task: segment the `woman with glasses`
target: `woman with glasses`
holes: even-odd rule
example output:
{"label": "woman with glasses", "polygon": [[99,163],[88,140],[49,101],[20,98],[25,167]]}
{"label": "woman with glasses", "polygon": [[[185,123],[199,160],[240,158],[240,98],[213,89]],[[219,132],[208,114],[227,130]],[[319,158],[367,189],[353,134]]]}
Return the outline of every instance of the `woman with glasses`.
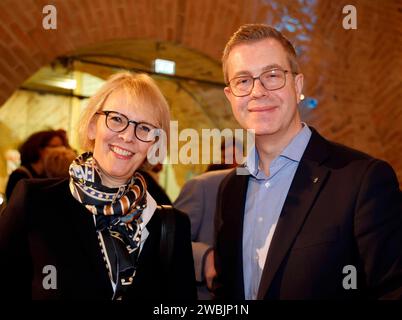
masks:
{"label": "woman with glasses", "polygon": [[156,142],[160,143],[167,140],[160,139],[162,132],[168,137],[170,116],[167,102],[151,78],[143,74],[120,73],[112,76],[90,100],[80,120],[79,134],[82,147],[87,151],[75,159],[70,167],[70,178],[63,180],[27,181],[16,186],[17,196],[13,197],[0,221],[0,274],[3,294],[12,299],[24,297],[36,299],[138,299],[179,300],[196,298],[195,282],[190,235],[190,225],[188,217],[173,209],[160,208],[149,193],[143,177],[137,172],[139,168],[147,165],[147,153]]}

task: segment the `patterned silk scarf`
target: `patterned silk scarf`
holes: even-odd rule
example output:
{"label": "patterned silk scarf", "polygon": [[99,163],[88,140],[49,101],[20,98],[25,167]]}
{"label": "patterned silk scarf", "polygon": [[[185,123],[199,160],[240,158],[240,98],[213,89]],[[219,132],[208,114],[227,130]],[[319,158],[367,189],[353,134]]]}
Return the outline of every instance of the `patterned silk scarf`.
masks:
{"label": "patterned silk scarf", "polygon": [[110,188],[103,185],[99,168],[92,154],[88,152],[81,155],[74,160],[69,169],[70,175],[70,190],[75,199],[81,203],[94,215],[98,237],[109,275],[116,287],[113,299],[122,299],[128,288],[132,283],[136,272],[138,255],[140,250],[141,232],[140,223],[142,222],[141,215],[146,205],[146,183],[141,174],[135,173],[128,183],[116,188]]}

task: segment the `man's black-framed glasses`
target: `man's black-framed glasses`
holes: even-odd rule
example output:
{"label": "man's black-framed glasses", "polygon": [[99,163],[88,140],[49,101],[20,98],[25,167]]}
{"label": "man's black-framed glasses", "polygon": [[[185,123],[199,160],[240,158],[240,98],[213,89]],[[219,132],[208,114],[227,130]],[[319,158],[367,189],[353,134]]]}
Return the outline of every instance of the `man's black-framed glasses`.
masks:
{"label": "man's black-framed glasses", "polygon": [[[237,97],[243,97],[249,95],[252,91],[254,87],[255,80],[259,79],[264,88],[270,91],[277,90],[283,88],[286,84],[286,74],[290,72],[289,70],[284,70],[276,68],[265,71],[255,78],[250,75],[245,75],[239,76],[234,78],[229,81],[229,86],[232,93]],[[293,72],[294,75],[298,74]]]}
{"label": "man's black-framed glasses", "polygon": [[124,131],[129,125],[131,122],[134,126],[134,132],[137,139],[144,142],[151,142],[155,140],[159,133],[159,129],[152,125],[148,123],[144,122],[138,122],[133,120],[129,120],[125,115],[115,111],[107,111],[103,110],[98,112],[95,114],[101,115],[105,115],[105,123],[107,127],[112,131],[118,133]]}

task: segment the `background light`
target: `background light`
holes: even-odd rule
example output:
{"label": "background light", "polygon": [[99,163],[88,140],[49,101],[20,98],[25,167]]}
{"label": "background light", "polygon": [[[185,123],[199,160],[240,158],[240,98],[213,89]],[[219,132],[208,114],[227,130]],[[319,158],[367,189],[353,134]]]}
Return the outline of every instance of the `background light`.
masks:
{"label": "background light", "polygon": [[175,74],[175,62],[173,61],[161,59],[155,59],[154,62],[154,70],[157,74],[158,73],[173,75]]}

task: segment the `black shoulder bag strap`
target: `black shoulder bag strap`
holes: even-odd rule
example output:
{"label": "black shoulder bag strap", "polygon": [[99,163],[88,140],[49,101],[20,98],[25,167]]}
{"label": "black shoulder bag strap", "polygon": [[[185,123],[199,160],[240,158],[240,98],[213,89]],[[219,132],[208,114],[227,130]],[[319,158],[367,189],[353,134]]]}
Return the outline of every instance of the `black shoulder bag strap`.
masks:
{"label": "black shoulder bag strap", "polygon": [[166,280],[168,280],[169,271],[171,267],[173,251],[174,247],[175,227],[175,213],[173,207],[169,205],[162,205],[157,207],[159,207],[161,211],[160,218],[161,216],[161,226],[160,249],[160,253],[162,268]]}

